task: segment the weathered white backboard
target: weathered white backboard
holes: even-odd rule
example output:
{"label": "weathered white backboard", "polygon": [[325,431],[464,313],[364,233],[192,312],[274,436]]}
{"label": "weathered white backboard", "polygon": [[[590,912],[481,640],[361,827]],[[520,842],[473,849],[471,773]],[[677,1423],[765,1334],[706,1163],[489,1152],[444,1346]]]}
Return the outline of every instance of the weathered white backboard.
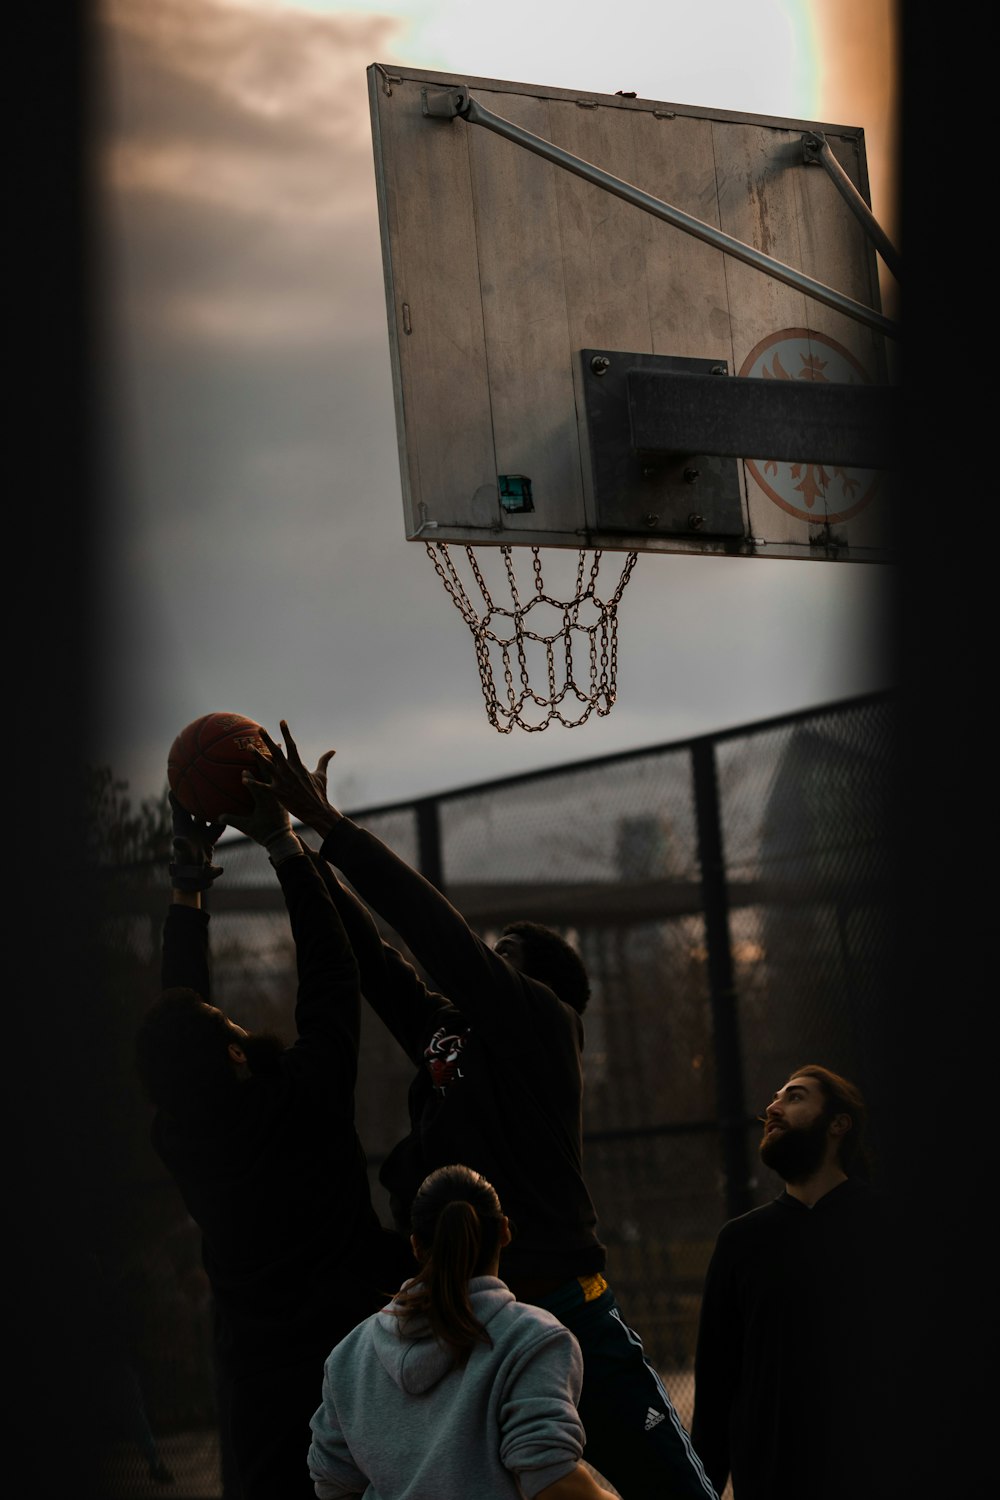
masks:
{"label": "weathered white backboard", "polygon": [[892,558],[889,472],[833,458],[776,458],[717,444],[701,454],[630,452],[618,463],[602,433],[637,420],[628,382],[652,366],[799,383],[889,387],[886,333],[668,222],[476,122],[426,112],[443,91],[463,90],[486,110],[870,310],[880,308],[875,246],[827,173],[804,161],[803,135],[820,134],[865,202],[870,201],[862,129],[746,114],[372,64],[368,76],[406,533],[410,540],[874,561]]}

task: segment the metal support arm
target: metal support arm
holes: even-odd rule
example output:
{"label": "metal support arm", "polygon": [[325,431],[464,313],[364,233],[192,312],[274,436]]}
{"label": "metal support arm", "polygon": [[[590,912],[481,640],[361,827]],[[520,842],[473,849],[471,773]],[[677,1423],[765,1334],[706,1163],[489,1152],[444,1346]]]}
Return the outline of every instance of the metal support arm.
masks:
{"label": "metal support arm", "polygon": [[630,370],[626,377],[632,440],[636,450],[771,459],[892,470],[897,465],[898,393],[895,387],[738,378],[639,368]]}
{"label": "metal support arm", "polygon": [[899,328],[891,319],[707,224],[660,200],[487,109],[471,96],[466,85],[458,85],[445,90],[423,89],[422,111],[427,117],[447,119],[462,118],[468,123],[481,125],[623,199],[637,207],[850,317],[892,337],[899,337]]}
{"label": "metal support arm", "polygon": [[817,133],[810,133],[803,137],[803,154],[806,164],[818,164],[824,168],[852,211],[859,220],[887,267],[897,280],[901,280],[901,268],[900,257],[848,175],[837,160],[825,137]]}

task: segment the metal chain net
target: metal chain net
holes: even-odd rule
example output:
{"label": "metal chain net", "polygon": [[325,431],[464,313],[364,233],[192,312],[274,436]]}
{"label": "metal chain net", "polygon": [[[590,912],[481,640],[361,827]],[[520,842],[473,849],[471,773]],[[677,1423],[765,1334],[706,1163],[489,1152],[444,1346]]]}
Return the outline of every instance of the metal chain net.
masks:
{"label": "metal chain net", "polygon": [[[532,547],[532,596],[522,601],[514,570],[511,546],[500,547],[512,605],[498,605],[491,596],[472,546],[463,547],[482,600],[482,607],[474,603],[457,570],[447,543],[424,544],[444,587],[473,634],[488,720],[500,733],[509,734],[515,726],[530,732],[543,731],[553,719],[570,728],[583,724],[593,712],[606,717],[615,702],[617,683],[617,609],[638,557],[636,552],[629,553],[613,596],[602,600],[595,591],[603,551],[595,549],[589,563],[585,548],[578,553],[575,597],[561,601],[545,591],[539,547]],[[549,606],[559,618],[556,628],[547,633],[528,617],[540,606]],[[539,648],[544,689],[529,682],[528,643]],[[573,640],[583,641],[587,665],[586,690],[576,681]],[[589,622],[581,619],[581,608],[587,603],[594,613]],[[575,718],[568,715],[576,704],[583,706]],[[534,710],[544,710],[540,721]]]}

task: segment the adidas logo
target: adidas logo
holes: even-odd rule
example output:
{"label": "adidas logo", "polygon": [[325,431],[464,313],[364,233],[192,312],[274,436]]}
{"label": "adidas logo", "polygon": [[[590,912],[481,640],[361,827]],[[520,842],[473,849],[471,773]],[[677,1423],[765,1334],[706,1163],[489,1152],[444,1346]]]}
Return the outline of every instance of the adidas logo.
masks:
{"label": "adidas logo", "polygon": [[665,1414],[652,1408],[648,1408],[645,1423],[645,1430],[649,1431],[665,1419]]}

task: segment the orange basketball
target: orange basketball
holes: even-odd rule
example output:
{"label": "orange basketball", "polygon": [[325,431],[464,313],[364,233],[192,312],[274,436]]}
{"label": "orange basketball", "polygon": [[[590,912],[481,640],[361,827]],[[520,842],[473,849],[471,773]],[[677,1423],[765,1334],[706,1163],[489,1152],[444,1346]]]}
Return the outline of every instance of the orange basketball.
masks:
{"label": "orange basketball", "polygon": [[168,755],[168,784],[184,808],[195,817],[210,822],[227,813],[247,812],[253,808],[253,795],[241,784],[244,770],[257,774],[253,751],[267,754],[258,723],[240,714],[228,712],[213,712],[200,717],[182,729],[173,742]]}

